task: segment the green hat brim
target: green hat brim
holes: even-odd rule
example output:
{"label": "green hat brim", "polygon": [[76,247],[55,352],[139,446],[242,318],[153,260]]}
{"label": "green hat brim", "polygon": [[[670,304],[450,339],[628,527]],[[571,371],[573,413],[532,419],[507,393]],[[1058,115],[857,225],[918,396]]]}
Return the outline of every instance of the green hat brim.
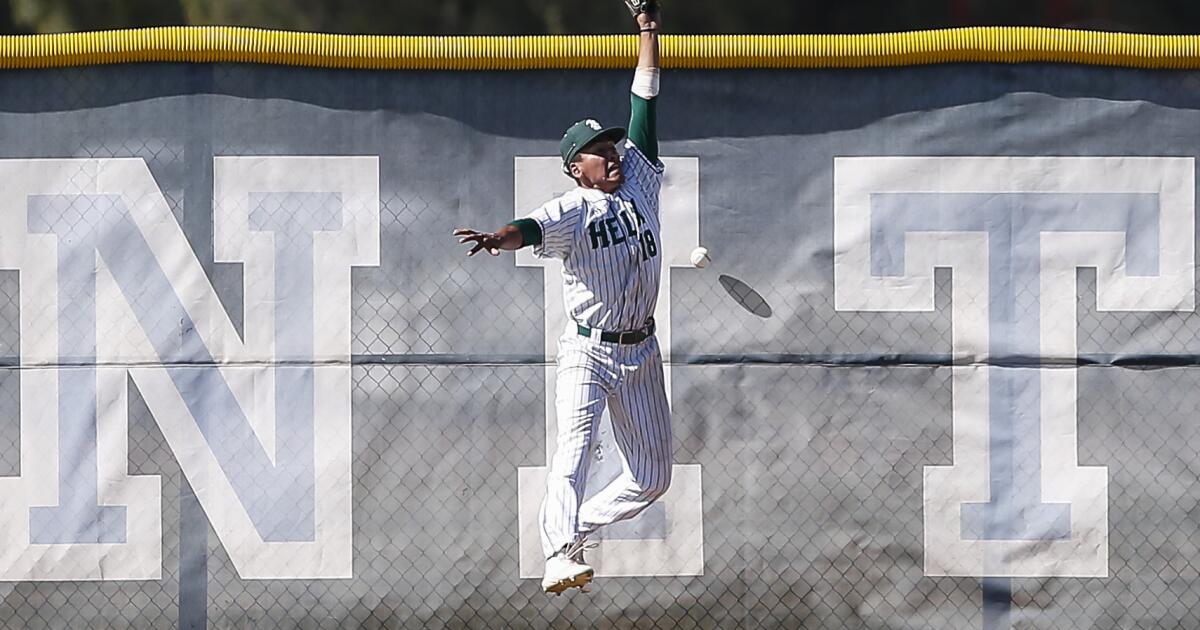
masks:
{"label": "green hat brim", "polygon": [[626,129],[619,127],[607,127],[599,130],[587,137],[568,153],[564,158],[564,166],[572,162],[577,155],[586,147],[601,139],[608,139],[617,144],[626,137],[627,133]]}

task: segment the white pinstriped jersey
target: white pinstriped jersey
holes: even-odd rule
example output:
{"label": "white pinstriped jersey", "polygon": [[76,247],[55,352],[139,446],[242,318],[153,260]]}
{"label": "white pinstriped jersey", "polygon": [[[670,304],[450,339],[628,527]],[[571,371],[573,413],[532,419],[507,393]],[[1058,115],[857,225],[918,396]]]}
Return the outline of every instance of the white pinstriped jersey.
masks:
{"label": "white pinstriped jersey", "polygon": [[606,331],[622,331],[640,329],[653,314],[658,295],[661,270],[661,251],[659,201],[663,172],[662,164],[654,164],[631,142],[627,141],[621,168],[626,179],[614,194],[579,187],[543,205],[528,216],[540,225],[543,243],[534,247],[534,254],[544,258],[558,258],[564,262],[564,300],[569,318],[578,324]]}

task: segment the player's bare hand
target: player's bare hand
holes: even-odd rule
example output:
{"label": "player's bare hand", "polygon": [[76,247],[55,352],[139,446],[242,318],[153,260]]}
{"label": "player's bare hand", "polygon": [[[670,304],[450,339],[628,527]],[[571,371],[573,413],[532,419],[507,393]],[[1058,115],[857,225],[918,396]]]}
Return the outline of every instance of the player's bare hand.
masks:
{"label": "player's bare hand", "polygon": [[657,29],[660,25],[659,15],[657,6],[652,6],[649,11],[638,13],[635,18],[640,30],[645,29]]}
{"label": "player's bare hand", "polygon": [[460,228],[453,232],[454,236],[460,237],[459,243],[474,243],[473,248],[467,253],[468,257],[473,256],[481,250],[487,250],[490,255],[498,256],[503,242],[503,237],[497,233],[481,232],[474,230],[464,228]]}

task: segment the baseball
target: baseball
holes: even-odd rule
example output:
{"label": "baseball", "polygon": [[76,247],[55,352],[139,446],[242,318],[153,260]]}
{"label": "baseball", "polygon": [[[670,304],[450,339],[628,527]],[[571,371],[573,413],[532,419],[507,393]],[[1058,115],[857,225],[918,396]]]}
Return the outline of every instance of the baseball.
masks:
{"label": "baseball", "polygon": [[690,259],[693,266],[697,268],[705,268],[711,261],[707,248],[703,247],[697,247],[691,252]]}

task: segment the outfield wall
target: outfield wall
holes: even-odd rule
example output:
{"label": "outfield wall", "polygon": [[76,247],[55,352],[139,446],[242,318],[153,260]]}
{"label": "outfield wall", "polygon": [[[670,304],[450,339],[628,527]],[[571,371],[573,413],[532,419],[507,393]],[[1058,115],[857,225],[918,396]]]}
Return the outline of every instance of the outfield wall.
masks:
{"label": "outfield wall", "polygon": [[[1106,628],[1199,626],[1197,500],[1200,319],[1195,312],[1195,158],[1200,142],[1200,82],[1192,71],[1049,62],[1030,47],[1033,59],[924,58],[976,62],[853,68],[678,68],[665,72],[658,119],[665,162],[663,291],[658,310],[675,429],[674,484],[666,497],[636,520],[608,529],[590,557],[599,571],[592,593],[549,598],[540,592],[536,512],[553,437],[554,357],[563,322],[558,267],[523,254],[469,259],[450,234],[455,227],[496,228],[570,186],[554,158],[562,129],[584,116],[619,125],[628,120],[628,68],[561,68],[544,59],[529,70],[381,70],[240,63],[118,62],[78,55],[56,68],[0,71],[0,627],[255,627]],[[592,489],[621,472],[606,419],[594,455]],[[1130,65],[1194,65],[1191,37],[1173,39],[1184,52]],[[702,244],[715,260],[706,270],[691,268],[687,255]],[[631,38],[616,38],[612,53],[620,67]]]}

